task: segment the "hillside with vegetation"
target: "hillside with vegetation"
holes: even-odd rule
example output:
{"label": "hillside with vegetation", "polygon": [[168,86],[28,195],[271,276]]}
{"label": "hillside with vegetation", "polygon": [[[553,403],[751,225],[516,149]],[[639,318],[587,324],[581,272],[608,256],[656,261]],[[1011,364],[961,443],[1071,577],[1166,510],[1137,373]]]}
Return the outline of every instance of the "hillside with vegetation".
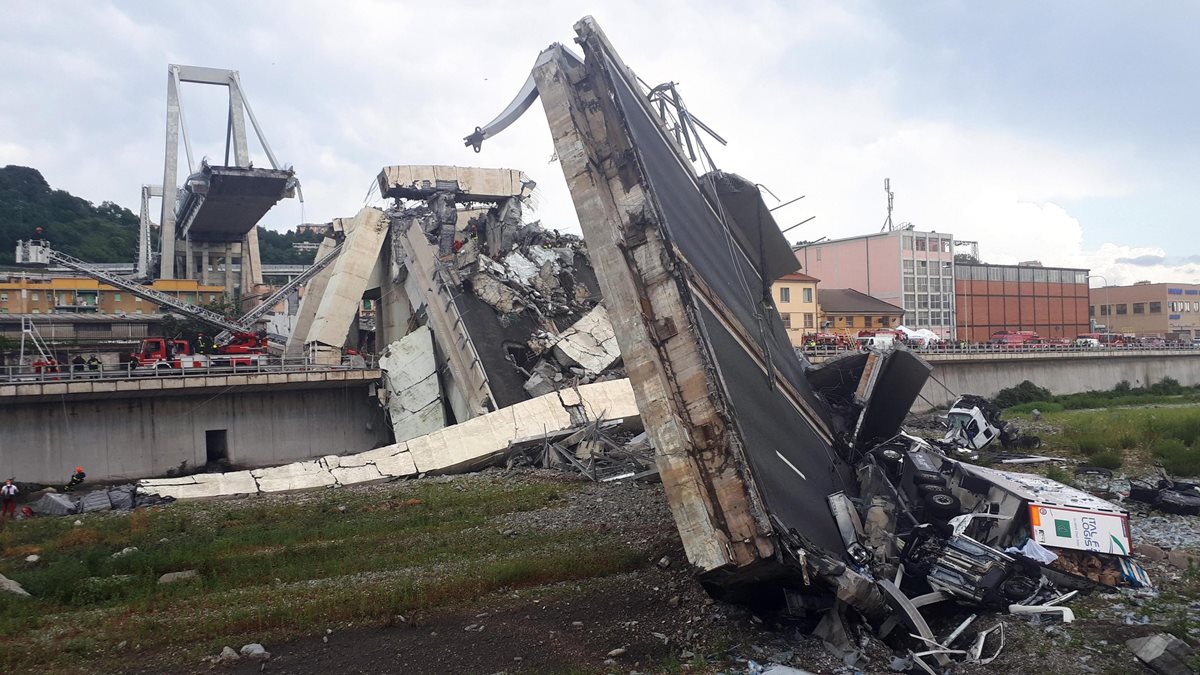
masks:
{"label": "hillside with vegetation", "polygon": [[[137,253],[138,214],[107,200],[97,206],[64,190],[53,189],[37,169],[14,165],[0,167],[0,265],[13,265],[16,240],[33,237],[37,227],[41,227],[55,249],[89,262],[134,262]],[[311,262],[314,256],[313,251],[298,251],[290,245],[300,241],[320,242],[320,236],[293,232],[279,233],[259,227],[260,254],[263,264],[293,264]]]}

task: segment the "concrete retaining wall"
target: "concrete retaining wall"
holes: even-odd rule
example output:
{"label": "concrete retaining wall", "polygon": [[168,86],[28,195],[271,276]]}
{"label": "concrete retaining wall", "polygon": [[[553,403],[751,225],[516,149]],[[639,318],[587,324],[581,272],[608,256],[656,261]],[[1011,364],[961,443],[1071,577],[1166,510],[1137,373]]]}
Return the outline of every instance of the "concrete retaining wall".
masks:
{"label": "concrete retaining wall", "polygon": [[194,395],[167,393],[137,398],[21,402],[11,397],[0,407],[0,476],[14,476],[21,481],[55,484],[64,482],[78,464],[84,466],[90,480],[119,480],[161,475],[187,461],[190,468],[206,463],[206,430],[225,430],[229,461],[240,466],[269,466],[306,458],[365,451],[389,442],[388,425],[368,383],[357,384],[319,388],[210,392]]}
{"label": "concrete retaining wall", "polygon": [[1000,390],[1028,380],[1057,394],[1064,394],[1111,389],[1123,380],[1135,387],[1153,384],[1169,376],[1186,385],[1200,385],[1200,349],[1194,353],[1174,351],[1158,352],[1050,353],[1029,353],[970,355],[938,355],[929,359],[934,367],[933,374],[921,393],[925,400],[918,399],[915,410],[946,406],[954,400],[956,393],[971,393],[990,397]]}

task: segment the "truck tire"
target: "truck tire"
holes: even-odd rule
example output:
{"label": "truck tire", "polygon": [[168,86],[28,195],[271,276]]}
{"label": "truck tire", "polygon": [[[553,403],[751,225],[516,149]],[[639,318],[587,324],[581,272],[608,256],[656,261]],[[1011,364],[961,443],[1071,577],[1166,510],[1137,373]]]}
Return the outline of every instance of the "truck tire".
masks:
{"label": "truck tire", "polygon": [[920,484],[917,487],[917,492],[922,498],[930,494],[951,494],[951,491],[949,487],[942,485]]}
{"label": "truck tire", "polygon": [[155,370],[169,370],[173,367],[168,363],[164,363],[160,362],[160,363],[155,364]]}
{"label": "truck tire", "polygon": [[917,485],[940,485],[945,486],[946,480],[940,473],[928,471],[916,471],[913,476],[913,482]]}
{"label": "truck tire", "polygon": [[961,514],[962,509],[960,500],[952,494],[944,494],[936,493],[926,495],[923,500],[926,512],[929,516],[941,520],[945,520]]}

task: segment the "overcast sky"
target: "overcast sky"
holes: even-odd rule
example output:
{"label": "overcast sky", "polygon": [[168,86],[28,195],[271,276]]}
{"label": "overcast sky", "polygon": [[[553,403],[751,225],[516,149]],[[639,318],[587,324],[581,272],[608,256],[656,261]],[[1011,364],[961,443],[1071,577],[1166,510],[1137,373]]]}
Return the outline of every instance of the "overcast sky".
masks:
{"label": "overcast sky", "polygon": [[[784,200],[804,194],[807,198],[776,213],[782,227],[816,215],[815,220],[788,233],[793,240],[878,232],[885,218],[884,177],[892,178],[896,221],[979,241],[984,260],[1001,264],[1037,258],[1047,265],[1088,266],[1114,284],[1141,280],[1200,282],[1200,227],[1196,227],[1200,56],[1198,3],[1034,2],[673,2],[537,3],[205,2],[5,2],[0,29],[0,163],[39,168],[51,184],[96,202],[111,200],[137,211],[140,184],[162,182],[167,63],[236,69],[276,156],[297,170],[307,202],[283,201],[265,220],[274,230],[355,213],[381,167],[388,164],[460,164],[520,168],[539,184],[537,215],[547,227],[579,229],[539,104],[476,155],[460,139],[502,109],[521,86],[540,50],[554,42],[571,42],[573,21],[591,12],[629,65],[647,82],[676,81],[693,112],[730,141],[727,148],[708,143],[719,166],[764,184]],[[195,153],[222,161],[225,123],[223,89],[185,84],[182,98]],[[266,165],[265,156],[252,144],[256,165]]]}

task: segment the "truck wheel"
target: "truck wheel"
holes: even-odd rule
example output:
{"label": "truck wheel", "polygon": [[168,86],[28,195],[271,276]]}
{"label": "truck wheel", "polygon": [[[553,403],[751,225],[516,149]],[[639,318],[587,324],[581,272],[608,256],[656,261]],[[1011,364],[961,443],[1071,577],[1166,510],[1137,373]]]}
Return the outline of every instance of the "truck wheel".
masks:
{"label": "truck wheel", "polygon": [[159,363],[155,365],[155,370],[169,370],[173,367],[167,363]]}
{"label": "truck wheel", "polygon": [[952,494],[938,494],[929,494],[924,497],[924,503],[927,513],[932,517],[940,520],[944,520],[961,514],[961,503],[959,499]]}
{"label": "truck wheel", "polygon": [[918,485],[940,485],[945,486],[946,480],[940,473],[927,471],[916,471],[913,476],[913,482]]}
{"label": "truck wheel", "polygon": [[942,485],[921,484],[917,486],[917,491],[920,496],[923,497],[930,494],[951,494],[951,491],[949,487]]}

